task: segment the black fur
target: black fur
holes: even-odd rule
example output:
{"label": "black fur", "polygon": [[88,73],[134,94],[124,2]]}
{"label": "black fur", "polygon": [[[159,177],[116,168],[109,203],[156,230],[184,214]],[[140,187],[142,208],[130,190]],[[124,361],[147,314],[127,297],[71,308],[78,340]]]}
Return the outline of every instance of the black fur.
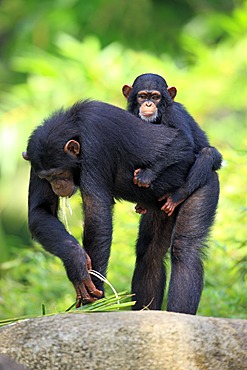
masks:
{"label": "black fur", "polygon": [[[166,279],[165,269],[163,263],[164,258],[169,247],[171,247],[171,261],[172,267],[168,295],[167,310],[171,311],[195,314],[197,310],[203,286],[203,267],[202,260],[205,244],[210,228],[213,223],[219,195],[219,189],[218,176],[214,171],[221,167],[222,158],[220,153],[214,148],[210,146],[205,133],[181,104],[174,102],[167,90],[168,86],[165,80],[160,76],[152,74],[145,74],[140,76],[135,80],[130,94],[128,98],[128,110],[135,115],[139,116],[139,105],[137,99],[138,91],[146,90],[150,91],[157,90],[161,93],[162,99],[157,105],[159,112],[154,126],[156,130],[161,126],[177,129],[182,137],[186,137],[196,156],[196,160],[191,168],[183,185],[170,193],[174,202],[187,199],[175,209],[175,213],[170,217],[159,211],[151,209],[146,215],[142,216],[137,244],[137,254],[136,265],[132,285],[132,290],[137,301],[134,309],[140,309],[151,302],[149,308],[154,309],[161,309]],[[174,172],[174,181],[177,176]]]}
{"label": "black fur", "polygon": [[128,111],[139,117],[139,107],[136,96],[139,90],[156,90],[160,91],[162,98],[158,105],[158,116],[154,124],[163,124],[168,127],[172,127],[177,129],[184,135],[186,135],[194,149],[194,152],[198,157],[190,171],[183,187],[171,193],[171,195],[174,202],[187,198],[195,190],[207,183],[208,178],[211,174],[212,169],[215,171],[220,169],[222,161],[222,157],[216,148],[210,146],[206,135],[194,119],[180,103],[173,101],[167,90],[168,86],[164,78],[155,74],[148,73],[139,76],[135,79],[131,93],[128,99]]}
{"label": "black fur", "polygon": [[[195,158],[190,142],[187,137],[174,128],[161,125],[157,127],[151,124],[145,124],[131,114],[118,108],[104,103],[92,101],[79,102],[69,109],[58,111],[45,120],[43,124],[35,129],[29,140],[27,151],[27,155],[31,163],[31,173],[29,191],[29,226],[32,234],[48,251],[61,258],[64,264],[69,278],[75,287],[89,277],[86,267],[86,255],[76,239],[67,232],[58,218],[59,199],[53,191],[49,182],[37,176],[42,171],[56,168],[69,169],[73,172],[75,185],[79,187],[83,198],[84,224],[83,246],[91,258],[93,268],[105,275],[109,258],[112,233],[112,209],[114,202],[114,198],[123,199],[134,202],[140,202],[159,215],[161,234],[158,238],[162,239],[163,232],[170,223],[169,218],[159,210],[160,205],[157,200],[164,192],[169,192],[182,186],[189,169]],[[133,173],[135,168],[147,168],[148,175],[152,180],[152,185],[149,189],[140,188],[133,184]],[[151,282],[146,287],[139,305],[148,304],[150,296],[159,295],[158,304],[155,300],[151,307],[159,308],[161,300],[157,287]],[[63,147],[71,139],[77,140],[81,147],[79,157],[74,157],[64,152]],[[102,290],[103,286],[99,280],[95,280],[95,285]],[[140,243],[142,239],[148,240],[140,233]],[[150,268],[155,261],[154,257],[154,261],[149,260]],[[148,270],[144,274],[143,281],[147,277]],[[151,230],[157,226],[149,225]],[[156,269],[153,273],[157,275]]]}

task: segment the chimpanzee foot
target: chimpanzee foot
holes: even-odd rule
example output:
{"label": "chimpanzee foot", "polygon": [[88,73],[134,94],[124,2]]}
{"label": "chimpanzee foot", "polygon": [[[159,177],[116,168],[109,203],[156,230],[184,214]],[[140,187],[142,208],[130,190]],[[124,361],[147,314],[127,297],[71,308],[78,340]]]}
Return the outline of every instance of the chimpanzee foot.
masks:
{"label": "chimpanzee foot", "polygon": [[166,199],[166,200],[165,204],[161,207],[162,212],[163,211],[170,217],[173,213],[176,207],[184,201],[185,199],[180,200],[176,202],[173,201],[171,195],[170,197],[167,193],[160,198],[159,197],[159,201]]}

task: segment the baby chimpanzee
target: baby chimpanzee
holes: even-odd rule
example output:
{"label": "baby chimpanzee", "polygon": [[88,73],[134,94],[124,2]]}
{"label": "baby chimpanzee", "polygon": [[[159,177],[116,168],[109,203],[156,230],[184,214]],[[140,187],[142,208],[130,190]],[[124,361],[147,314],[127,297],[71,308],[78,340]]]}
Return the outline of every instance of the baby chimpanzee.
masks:
{"label": "baby chimpanzee", "polygon": [[[193,118],[180,103],[174,101],[177,91],[175,87],[169,87],[164,79],[160,76],[155,74],[148,73],[138,76],[132,85],[124,85],[122,89],[123,95],[128,99],[128,111],[139,117],[144,121],[156,124],[163,124],[169,127],[177,128],[188,136],[197,158],[188,175],[184,185],[172,193],[163,195],[160,200],[167,199],[161,209],[171,216],[176,206],[183,202],[187,198],[197,189],[205,185],[208,181],[208,177],[212,172],[221,168],[222,157],[216,148],[210,146],[206,135]],[[137,170],[134,174],[134,182],[139,186],[143,186],[138,179],[138,175],[141,170]],[[145,214],[147,210],[138,204],[136,208],[137,213]],[[150,184],[144,184],[147,188]]]}

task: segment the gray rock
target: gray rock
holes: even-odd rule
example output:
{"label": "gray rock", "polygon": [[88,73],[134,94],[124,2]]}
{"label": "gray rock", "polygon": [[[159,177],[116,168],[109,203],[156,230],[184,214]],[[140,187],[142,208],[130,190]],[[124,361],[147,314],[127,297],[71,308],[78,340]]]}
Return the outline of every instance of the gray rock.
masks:
{"label": "gray rock", "polygon": [[211,370],[243,370],[247,368],[247,320],[220,319],[154,311],[145,311],[141,312],[85,313],[61,314],[53,316],[27,320],[0,328],[0,352],[31,369],[68,370],[147,370],[184,370],[204,369]]}
{"label": "gray rock", "polygon": [[16,362],[5,356],[1,356],[0,354],[0,370],[28,370],[27,368],[23,366],[16,363]]}

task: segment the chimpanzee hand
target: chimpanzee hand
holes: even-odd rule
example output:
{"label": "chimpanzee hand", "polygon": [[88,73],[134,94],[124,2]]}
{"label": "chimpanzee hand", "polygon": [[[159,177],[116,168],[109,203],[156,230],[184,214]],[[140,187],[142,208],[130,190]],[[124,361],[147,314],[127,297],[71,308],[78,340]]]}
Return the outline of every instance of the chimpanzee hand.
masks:
{"label": "chimpanzee hand", "polygon": [[[75,284],[76,296],[76,308],[80,307],[80,306],[94,301],[103,296],[103,292],[97,289],[93,283],[89,275],[88,278],[83,280],[81,284]],[[86,261],[87,269],[88,271],[92,270],[92,267],[91,260],[88,254],[86,254]]]}
{"label": "chimpanzee hand", "polygon": [[143,187],[147,188],[150,186],[153,179],[154,178],[153,173],[151,169],[146,168],[144,169],[136,169],[134,172],[134,176],[133,180],[134,184],[138,185],[139,187]]}
{"label": "chimpanzee hand", "polygon": [[92,269],[91,261],[90,257],[86,254],[85,250],[79,245],[71,250],[70,257],[64,262],[67,273],[69,278],[73,284],[76,292],[76,302],[77,300],[76,308],[77,308],[84,304],[92,302],[103,296],[103,292],[97,289],[92,281],[88,271]]}
{"label": "chimpanzee hand", "polygon": [[161,207],[162,212],[163,211],[170,217],[173,213],[176,207],[186,199],[182,199],[178,201],[177,202],[173,201],[172,196],[168,194],[166,194],[164,195],[157,200],[161,201],[165,199],[167,199],[166,200],[165,204]]}
{"label": "chimpanzee hand", "polygon": [[135,208],[135,212],[139,214],[143,215],[147,213],[147,209],[143,206],[139,204],[136,204]]}
{"label": "chimpanzee hand", "polygon": [[74,284],[74,285],[76,292],[76,308],[80,307],[82,305],[93,302],[99,298],[103,297],[103,292],[97,289],[93,283],[90,277],[86,278],[88,279],[81,280],[83,281],[79,284],[78,283]]}

